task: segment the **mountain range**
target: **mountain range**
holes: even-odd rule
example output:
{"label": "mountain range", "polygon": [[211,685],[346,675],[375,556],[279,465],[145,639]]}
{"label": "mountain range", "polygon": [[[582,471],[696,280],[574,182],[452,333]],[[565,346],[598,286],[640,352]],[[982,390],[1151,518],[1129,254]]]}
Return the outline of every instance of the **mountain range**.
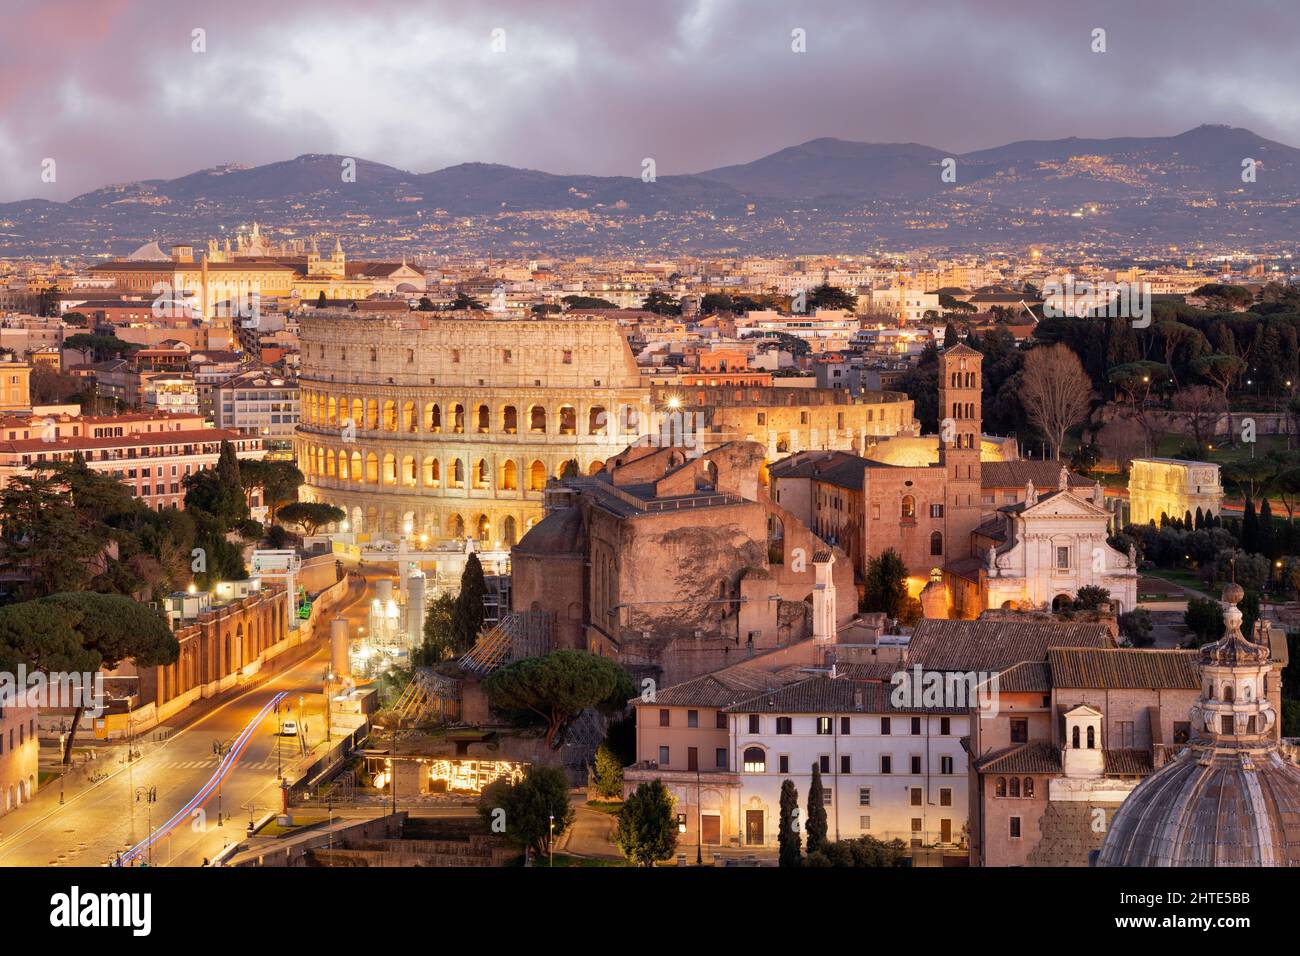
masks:
{"label": "mountain range", "polygon": [[[343,181],[344,156],[317,153],[259,166],[221,165],[169,180],[148,180],[100,188],[63,203],[37,199],[0,204],[0,255],[88,256],[120,253],[150,239],[199,241],[254,220],[295,235],[342,232],[349,247],[361,254],[450,252],[536,254],[647,252],[856,252],[873,246],[1013,249],[1035,244],[1078,244],[1132,251],[1179,245],[1232,248],[1286,243],[1295,235],[1300,206],[1300,150],[1235,127],[1202,126],[1174,136],[1021,141],[963,154],[921,144],[868,143],[821,137],[739,165],[655,178],[565,175],[493,164],[466,163],[420,174],[357,158],[354,181]],[[1253,160],[1254,182],[1243,181],[1244,161]]]}

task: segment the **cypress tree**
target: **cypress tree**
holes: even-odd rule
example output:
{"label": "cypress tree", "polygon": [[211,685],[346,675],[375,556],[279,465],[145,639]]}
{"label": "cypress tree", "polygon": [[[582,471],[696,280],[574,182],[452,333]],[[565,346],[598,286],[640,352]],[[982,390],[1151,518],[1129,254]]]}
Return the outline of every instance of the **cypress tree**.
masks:
{"label": "cypress tree", "polygon": [[1263,500],[1258,514],[1256,536],[1258,547],[1258,552],[1270,558],[1276,557],[1275,550],[1276,540],[1275,529],[1269,500],[1266,495]]}
{"label": "cypress tree", "polygon": [[1199,505],[1195,512],[1194,523],[1195,530],[1203,530],[1205,527],[1205,516],[1202,509]]}
{"label": "cypress tree", "polygon": [[1245,502],[1238,541],[1242,549],[1249,554],[1258,553],[1258,523],[1253,498],[1247,494]]}
{"label": "cypress tree", "polygon": [[1183,526],[1184,530],[1191,531],[1194,527],[1192,514],[1189,509],[1185,513],[1183,520]]}
{"label": "cypress tree", "polygon": [[473,646],[482,627],[485,615],[484,602],[487,590],[481,562],[475,553],[470,553],[462,575],[460,589],[453,611],[453,634],[457,644],[454,649],[456,653],[463,653]]}
{"label": "cypress tree", "polygon": [[782,784],[780,794],[779,843],[779,867],[797,867],[801,865],[800,835],[794,828],[794,818],[798,805],[798,795],[794,783],[787,778]]}
{"label": "cypress tree", "polygon": [[812,779],[808,796],[806,831],[806,850],[810,855],[827,846],[827,817],[824,801],[824,791],[818,764],[812,764]]}

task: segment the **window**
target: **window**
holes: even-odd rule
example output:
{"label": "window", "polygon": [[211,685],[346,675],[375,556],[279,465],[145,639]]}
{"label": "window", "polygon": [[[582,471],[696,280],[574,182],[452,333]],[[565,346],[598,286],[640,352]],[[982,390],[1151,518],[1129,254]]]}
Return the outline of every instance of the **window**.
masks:
{"label": "window", "polygon": [[699,724],[699,715],[697,710],[688,710],[687,717],[687,724],[688,728],[698,728]]}
{"label": "window", "polygon": [[922,833],[922,822],[921,818],[911,818],[911,831],[914,833]]}
{"label": "window", "polygon": [[779,773],[785,774],[789,772],[789,755],[780,755],[778,758]]}
{"label": "window", "polygon": [[1087,749],[1095,749],[1096,745],[1096,737],[1095,728],[1093,725],[1089,725],[1086,732],[1087,736]]}
{"label": "window", "polygon": [[892,774],[892,755],[881,755],[880,760],[880,770],[881,774]]}
{"label": "window", "polygon": [[1012,777],[1009,782],[1009,796],[1012,798],[1020,798],[1020,778]]}
{"label": "window", "polygon": [[760,727],[761,727],[759,715],[750,714],[748,718],[749,733],[754,734],[760,733]]}
{"label": "window", "polygon": [[845,774],[851,773],[851,759],[850,755],[840,755],[840,773]]}
{"label": "window", "polygon": [[1005,797],[1007,794],[1007,782],[1005,777],[998,777],[995,786],[995,795],[998,797]]}
{"label": "window", "polygon": [[918,735],[922,734],[921,717],[912,717],[910,720],[910,733],[913,735]]}
{"label": "window", "polygon": [[870,816],[860,816],[860,831],[869,831],[871,825],[870,822]]}
{"label": "window", "polygon": [[776,733],[779,735],[788,735],[792,734],[792,718],[785,716],[776,718]]}
{"label": "window", "polygon": [[922,758],[918,755],[914,755],[910,757],[910,773],[914,775],[918,775],[922,773]]}
{"label": "window", "polygon": [[826,774],[830,773],[831,767],[831,760],[830,755],[820,755],[818,759],[818,767],[821,773]]}
{"label": "window", "polygon": [[512,360],[512,350],[508,349],[503,349],[502,356],[503,364],[510,364]]}
{"label": "window", "polygon": [[1019,839],[1021,836],[1021,818],[1017,816],[1009,817],[1009,837],[1013,839]]}
{"label": "window", "polygon": [[1188,742],[1190,738],[1190,722],[1184,721],[1175,721],[1173,725],[1173,743],[1178,744],[1184,744]]}
{"label": "window", "polygon": [[1034,783],[1032,778],[1026,777],[1023,782],[1023,795],[1027,798],[1032,798],[1034,794]]}
{"label": "window", "polygon": [[823,791],[823,805],[828,807],[832,805],[833,791],[828,788]]}
{"label": "window", "polygon": [[1070,548],[1067,546],[1058,546],[1056,549],[1056,566],[1057,570],[1069,570],[1070,566]]}
{"label": "window", "polygon": [[942,755],[940,758],[940,774],[945,775],[952,775],[954,766],[952,755]]}
{"label": "window", "polygon": [[905,495],[902,500],[900,514],[903,519],[915,519],[915,501],[914,497],[910,495]]}
{"label": "window", "polygon": [[758,747],[751,747],[745,749],[743,756],[743,771],[749,773],[762,773],[766,771],[766,758],[764,750]]}
{"label": "window", "polygon": [[670,711],[667,709],[660,709],[659,714],[659,726],[664,727],[670,726]]}
{"label": "window", "polygon": [[726,769],[727,765],[727,752],[726,748],[716,748],[715,753],[715,767],[719,769]]}
{"label": "window", "polygon": [[840,722],[840,735],[850,735],[851,729],[851,718],[847,717],[841,717]]}
{"label": "window", "polygon": [[940,735],[947,736],[951,734],[951,718],[947,717],[940,717]]}
{"label": "window", "polygon": [[817,735],[830,735],[833,731],[833,722],[831,717],[817,717]]}
{"label": "window", "polygon": [[890,735],[891,731],[891,719],[888,717],[880,717],[880,731],[881,735]]}
{"label": "window", "polygon": [[563,350],[562,364],[572,364],[573,358],[573,354],[572,350],[565,349],[567,350]]}
{"label": "window", "polygon": [[923,799],[923,793],[921,788],[917,787],[918,788],[910,788],[910,804],[913,806],[921,806]]}
{"label": "window", "polygon": [[930,518],[943,518],[944,504],[930,504]]}
{"label": "window", "polygon": [[860,787],[858,795],[859,799],[859,805],[868,807],[871,806],[871,787]]}
{"label": "window", "polygon": [[952,788],[940,788],[939,793],[939,800],[940,806],[952,806]]}
{"label": "window", "polygon": [[1011,743],[1028,743],[1028,718],[1013,718],[1010,722]]}
{"label": "window", "polygon": [[661,746],[659,749],[659,763],[660,767],[666,767],[670,762],[670,751],[668,746]]}
{"label": "window", "polygon": [[716,711],[716,723],[715,725],[717,729],[728,729],[728,722],[726,714],[721,711]]}
{"label": "window", "polygon": [[943,534],[935,530],[930,536],[930,556],[943,556]]}

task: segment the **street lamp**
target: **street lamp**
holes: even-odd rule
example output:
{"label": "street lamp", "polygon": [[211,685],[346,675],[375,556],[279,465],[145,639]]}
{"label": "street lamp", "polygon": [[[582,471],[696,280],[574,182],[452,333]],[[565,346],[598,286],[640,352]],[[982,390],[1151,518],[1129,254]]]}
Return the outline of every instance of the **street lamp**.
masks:
{"label": "street lamp", "polygon": [[554,824],[555,818],[552,813],[549,817],[548,849],[549,861],[549,867],[553,867],[553,852],[554,830]]}

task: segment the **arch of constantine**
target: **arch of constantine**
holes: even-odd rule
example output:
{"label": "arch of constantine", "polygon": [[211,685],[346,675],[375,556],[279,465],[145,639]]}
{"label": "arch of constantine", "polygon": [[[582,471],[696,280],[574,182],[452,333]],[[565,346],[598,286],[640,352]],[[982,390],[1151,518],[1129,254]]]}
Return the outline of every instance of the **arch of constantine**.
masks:
{"label": "arch of constantine", "polygon": [[804,448],[862,449],[879,438],[914,431],[911,401],[898,393],[874,392],[854,397],[839,389],[692,387],[678,391],[644,385],[621,325],[605,317],[517,320],[479,313],[366,316],[321,309],[301,318],[301,418],[295,442],[298,464],[306,476],[303,499],[333,503],[346,511],[351,531],[392,537],[408,528],[435,541],[472,537],[491,546],[510,546],[543,516],[542,493],[548,480],[569,471],[585,475],[600,471],[609,458],[637,442],[678,444],[703,451],[739,437],[764,443],[773,459]]}

